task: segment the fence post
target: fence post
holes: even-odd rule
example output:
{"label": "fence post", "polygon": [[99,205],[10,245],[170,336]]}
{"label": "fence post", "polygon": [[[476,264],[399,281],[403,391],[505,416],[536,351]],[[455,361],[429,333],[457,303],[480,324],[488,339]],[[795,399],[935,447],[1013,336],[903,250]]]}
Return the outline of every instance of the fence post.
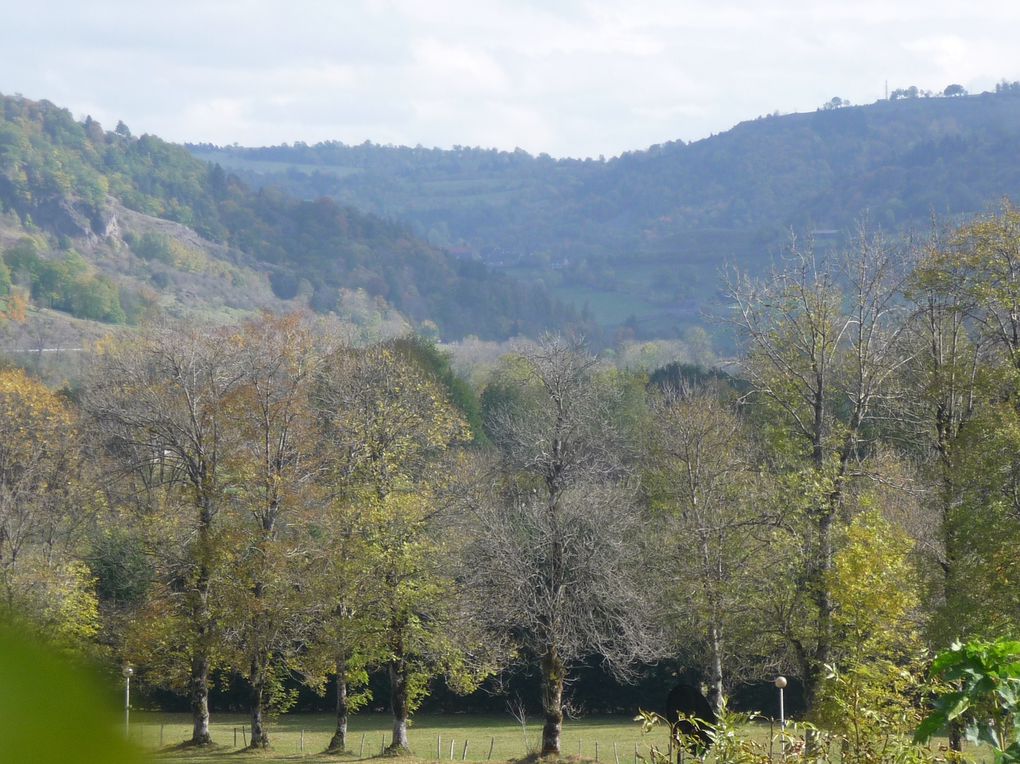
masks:
{"label": "fence post", "polygon": [[467,754],[469,741],[465,740],[462,753],[462,761],[466,760],[466,756]]}
{"label": "fence post", "polygon": [[613,746],[614,752],[615,764],[620,764],[619,754],[618,751],[617,743],[618,742],[614,741]]}
{"label": "fence post", "polygon": [[599,760],[599,744],[597,740],[595,742],[595,761],[598,762]]}
{"label": "fence post", "polygon": [[491,760],[492,752],[493,754],[494,740],[494,736],[490,738],[490,746],[487,757],[487,760]]}
{"label": "fence post", "polygon": [[304,751],[304,730],[302,729],[300,733],[300,743],[299,747],[302,752]]}
{"label": "fence post", "polygon": [[450,749],[450,761],[454,760],[455,752],[454,754],[455,744],[455,740],[451,738]]}
{"label": "fence post", "polygon": [[164,724],[160,724],[160,733],[159,744],[160,748],[162,748],[164,744]]}
{"label": "fence post", "polygon": [[442,746],[441,733],[437,737],[437,761],[441,761],[442,755]]}
{"label": "fence post", "polygon": [[243,724],[241,728],[243,744],[246,749],[248,745],[247,743],[246,726],[244,725]]}
{"label": "fence post", "polygon": [[363,733],[361,739],[361,743],[359,753],[359,758],[363,758],[364,754],[364,750],[366,737],[365,733]]}

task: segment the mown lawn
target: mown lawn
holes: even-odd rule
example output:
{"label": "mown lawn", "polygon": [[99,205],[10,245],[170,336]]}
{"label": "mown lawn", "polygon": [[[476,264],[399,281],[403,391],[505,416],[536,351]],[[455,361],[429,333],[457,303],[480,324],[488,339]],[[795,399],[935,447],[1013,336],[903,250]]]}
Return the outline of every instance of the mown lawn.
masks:
{"label": "mown lawn", "polygon": [[[386,714],[364,714],[353,716],[349,730],[349,753],[342,757],[321,754],[333,733],[334,718],[327,714],[299,714],[282,716],[272,721],[269,730],[273,750],[262,754],[244,751],[248,720],[244,715],[215,715],[211,730],[217,746],[201,752],[174,748],[190,734],[190,718],[187,714],[132,713],[131,738],[156,760],[181,764],[221,762],[304,762],[318,764],[378,758],[383,745],[389,741],[390,717]],[[538,748],[542,720],[530,718],[523,730],[520,724],[507,716],[421,715],[414,719],[409,734],[414,757],[380,759],[381,764],[408,764],[412,762],[481,761],[490,760],[500,762],[523,759]],[[562,741],[562,755],[569,760],[613,764],[646,764],[651,745],[665,751],[667,736],[662,728],[642,736],[639,724],[624,716],[598,716],[566,721]],[[769,724],[755,724],[746,731],[767,748],[770,735]],[[991,762],[991,756],[979,757],[972,747],[965,752],[979,762]],[[778,744],[774,745],[775,759],[779,760]]]}
{"label": "mown lawn", "polygon": [[[420,715],[415,717],[409,731],[409,740],[416,759],[437,761],[439,751],[445,761],[456,760],[481,761],[503,761],[522,758],[539,747],[541,719],[529,720],[524,728],[512,718],[468,715]],[[132,714],[131,739],[147,751],[161,751],[160,757],[177,762],[204,762],[245,758],[249,754],[239,754],[246,740],[248,718],[241,715],[214,715],[211,732],[217,745],[216,750],[198,753],[187,750],[169,750],[190,735],[190,717],[186,714],[164,714],[137,712]],[[665,748],[667,737],[663,729],[642,736],[640,725],[626,717],[613,716],[568,720],[563,727],[562,748],[563,754],[593,760],[602,762],[634,764],[635,748],[646,757],[650,744]],[[284,715],[272,722],[269,731],[273,751],[271,755],[259,754],[253,756],[262,761],[281,761],[336,762],[337,756],[316,756],[326,747],[333,733],[335,719],[329,714]],[[387,714],[362,714],[352,717],[348,734],[350,752],[345,759],[356,760],[377,757],[383,745],[389,742],[390,718]],[[163,746],[160,750],[161,727]]]}

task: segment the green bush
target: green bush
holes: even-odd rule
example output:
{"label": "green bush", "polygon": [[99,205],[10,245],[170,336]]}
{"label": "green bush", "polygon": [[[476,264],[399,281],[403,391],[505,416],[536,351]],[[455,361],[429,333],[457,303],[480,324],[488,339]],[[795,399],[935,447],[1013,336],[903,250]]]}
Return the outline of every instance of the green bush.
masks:
{"label": "green bush", "polygon": [[0,295],[6,294],[12,282],[25,284],[29,288],[32,300],[39,305],[67,312],[76,317],[110,323],[125,323],[127,319],[121,303],[119,287],[109,277],[94,274],[90,265],[82,256],[73,250],[66,253],[59,259],[50,259],[42,257],[37,243],[33,239],[24,238],[6,250],[0,260]]}
{"label": "green bush", "polygon": [[918,727],[915,739],[924,743],[954,722],[964,722],[967,740],[986,743],[995,751],[995,763],[1020,762],[1020,716],[1017,712],[1020,705],[1020,641],[1000,639],[995,641],[976,640],[963,644],[958,642],[935,658],[930,671],[931,680],[941,686],[932,712]]}

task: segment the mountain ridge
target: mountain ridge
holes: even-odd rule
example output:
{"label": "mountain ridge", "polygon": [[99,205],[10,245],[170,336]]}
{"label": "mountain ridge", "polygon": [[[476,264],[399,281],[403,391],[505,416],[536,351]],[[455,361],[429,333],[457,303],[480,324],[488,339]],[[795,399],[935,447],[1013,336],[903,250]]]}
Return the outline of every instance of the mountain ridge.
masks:
{"label": "mountain ridge", "polygon": [[825,247],[846,244],[860,220],[894,234],[928,227],[933,214],[951,223],[987,211],[1004,197],[1020,197],[1020,129],[1020,85],[1004,84],[999,92],[957,97],[913,98],[746,120],[723,132],[695,142],[671,141],[602,161],[570,159],[466,147],[444,150],[331,142],[259,148],[188,146],[196,156],[222,163],[254,185],[283,187],[296,196],[329,196],[354,207],[404,223],[435,244],[486,262],[533,283],[541,283],[580,309],[587,303],[607,327],[666,337],[698,322],[719,288],[718,269],[727,262],[754,271],[783,249],[789,231],[826,231]]}
{"label": "mountain ridge", "polygon": [[[229,271],[236,281],[264,280],[272,290],[267,297],[263,284],[253,284],[252,307],[310,308],[321,313],[343,310],[344,293],[363,292],[371,299],[400,310],[413,325],[451,338],[472,334],[488,339],[536,333],[570,324],[577,318],[539,289],[525,287],[479,263],[463,260],[416,238],[407,227],[324,199],[304,201],[270,189],[251,190],[216,164],[196,160],[185,149],[148,134],[135,138],[123,124],[108,132],[88,116],[78,123],[68,111],[48,102],[0,96],[0,214],[6,215],[7,238],[21,234],[35,250],[18,253],[14,279],[41,306],[71,306],[74,301],[40,285],[54,270],[65,291],[80,289],[83,271],[106,265],[102,274],[89,272],[93,282],[100,278],[107,293],[136,279],[158,294],[179,274],[210,268]],[[123,230],[116,214],[117,206],[154,220],[166,220],[187,228],[152,232],[153,224],[135,225],[136,230]]]}

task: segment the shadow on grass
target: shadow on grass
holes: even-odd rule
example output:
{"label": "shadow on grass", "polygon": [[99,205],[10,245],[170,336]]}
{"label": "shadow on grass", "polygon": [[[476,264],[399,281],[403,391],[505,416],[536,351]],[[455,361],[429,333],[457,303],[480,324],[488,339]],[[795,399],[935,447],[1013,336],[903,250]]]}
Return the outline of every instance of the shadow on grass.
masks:
{"label": "shadow on grass", "polygon": [[189,741],[184,741],[180,743],[162,747],[154,752],[155,756],[171,758],[176,754],[185,755],[191,758],[207,757],[212,758],[219,758],[233,751],[232,747],[216,743],[196,744]]}
{"label": "shadow on grass", "polygon": [[531,753],[526,756],[521,758],[510,759],[508,764],[596,764],[594,759],[579,756],[575,755],[543,756],[537,753]]}
{"label": "shadow on grass", "polygon": [[[183,759],[189,762],[194,761],[209,760],[256,759],[280,760],[292,758],[308,758],[305,754],[295,755],[282,753],[271,748],[267,749],[253,749],[249,747],[241,748],[213,743],[202,745],[195,745],[187,741],[176,745],[167,746],[152,753],[153,758],[157,760],[168,760]],[[328,754],[319,752],[313,755],[323,756]]]}
{"label": "shadow on grass", "polygon": [[385,752],[367,757],[360,757],[352,751],[283,752],[272,747],[265,749],[238,748],[213,743],[199,747],[188,742],[165,747],[151,753],[152,759],[156,761],[172,761],[181,760],[185,762],[212,761],[262,760],[273,762],[298,761],[313,762],[342,762],[346,760],[366,762],[378,761],[397,762],[419,762],[424,761],[409,751],[393,752]]}

